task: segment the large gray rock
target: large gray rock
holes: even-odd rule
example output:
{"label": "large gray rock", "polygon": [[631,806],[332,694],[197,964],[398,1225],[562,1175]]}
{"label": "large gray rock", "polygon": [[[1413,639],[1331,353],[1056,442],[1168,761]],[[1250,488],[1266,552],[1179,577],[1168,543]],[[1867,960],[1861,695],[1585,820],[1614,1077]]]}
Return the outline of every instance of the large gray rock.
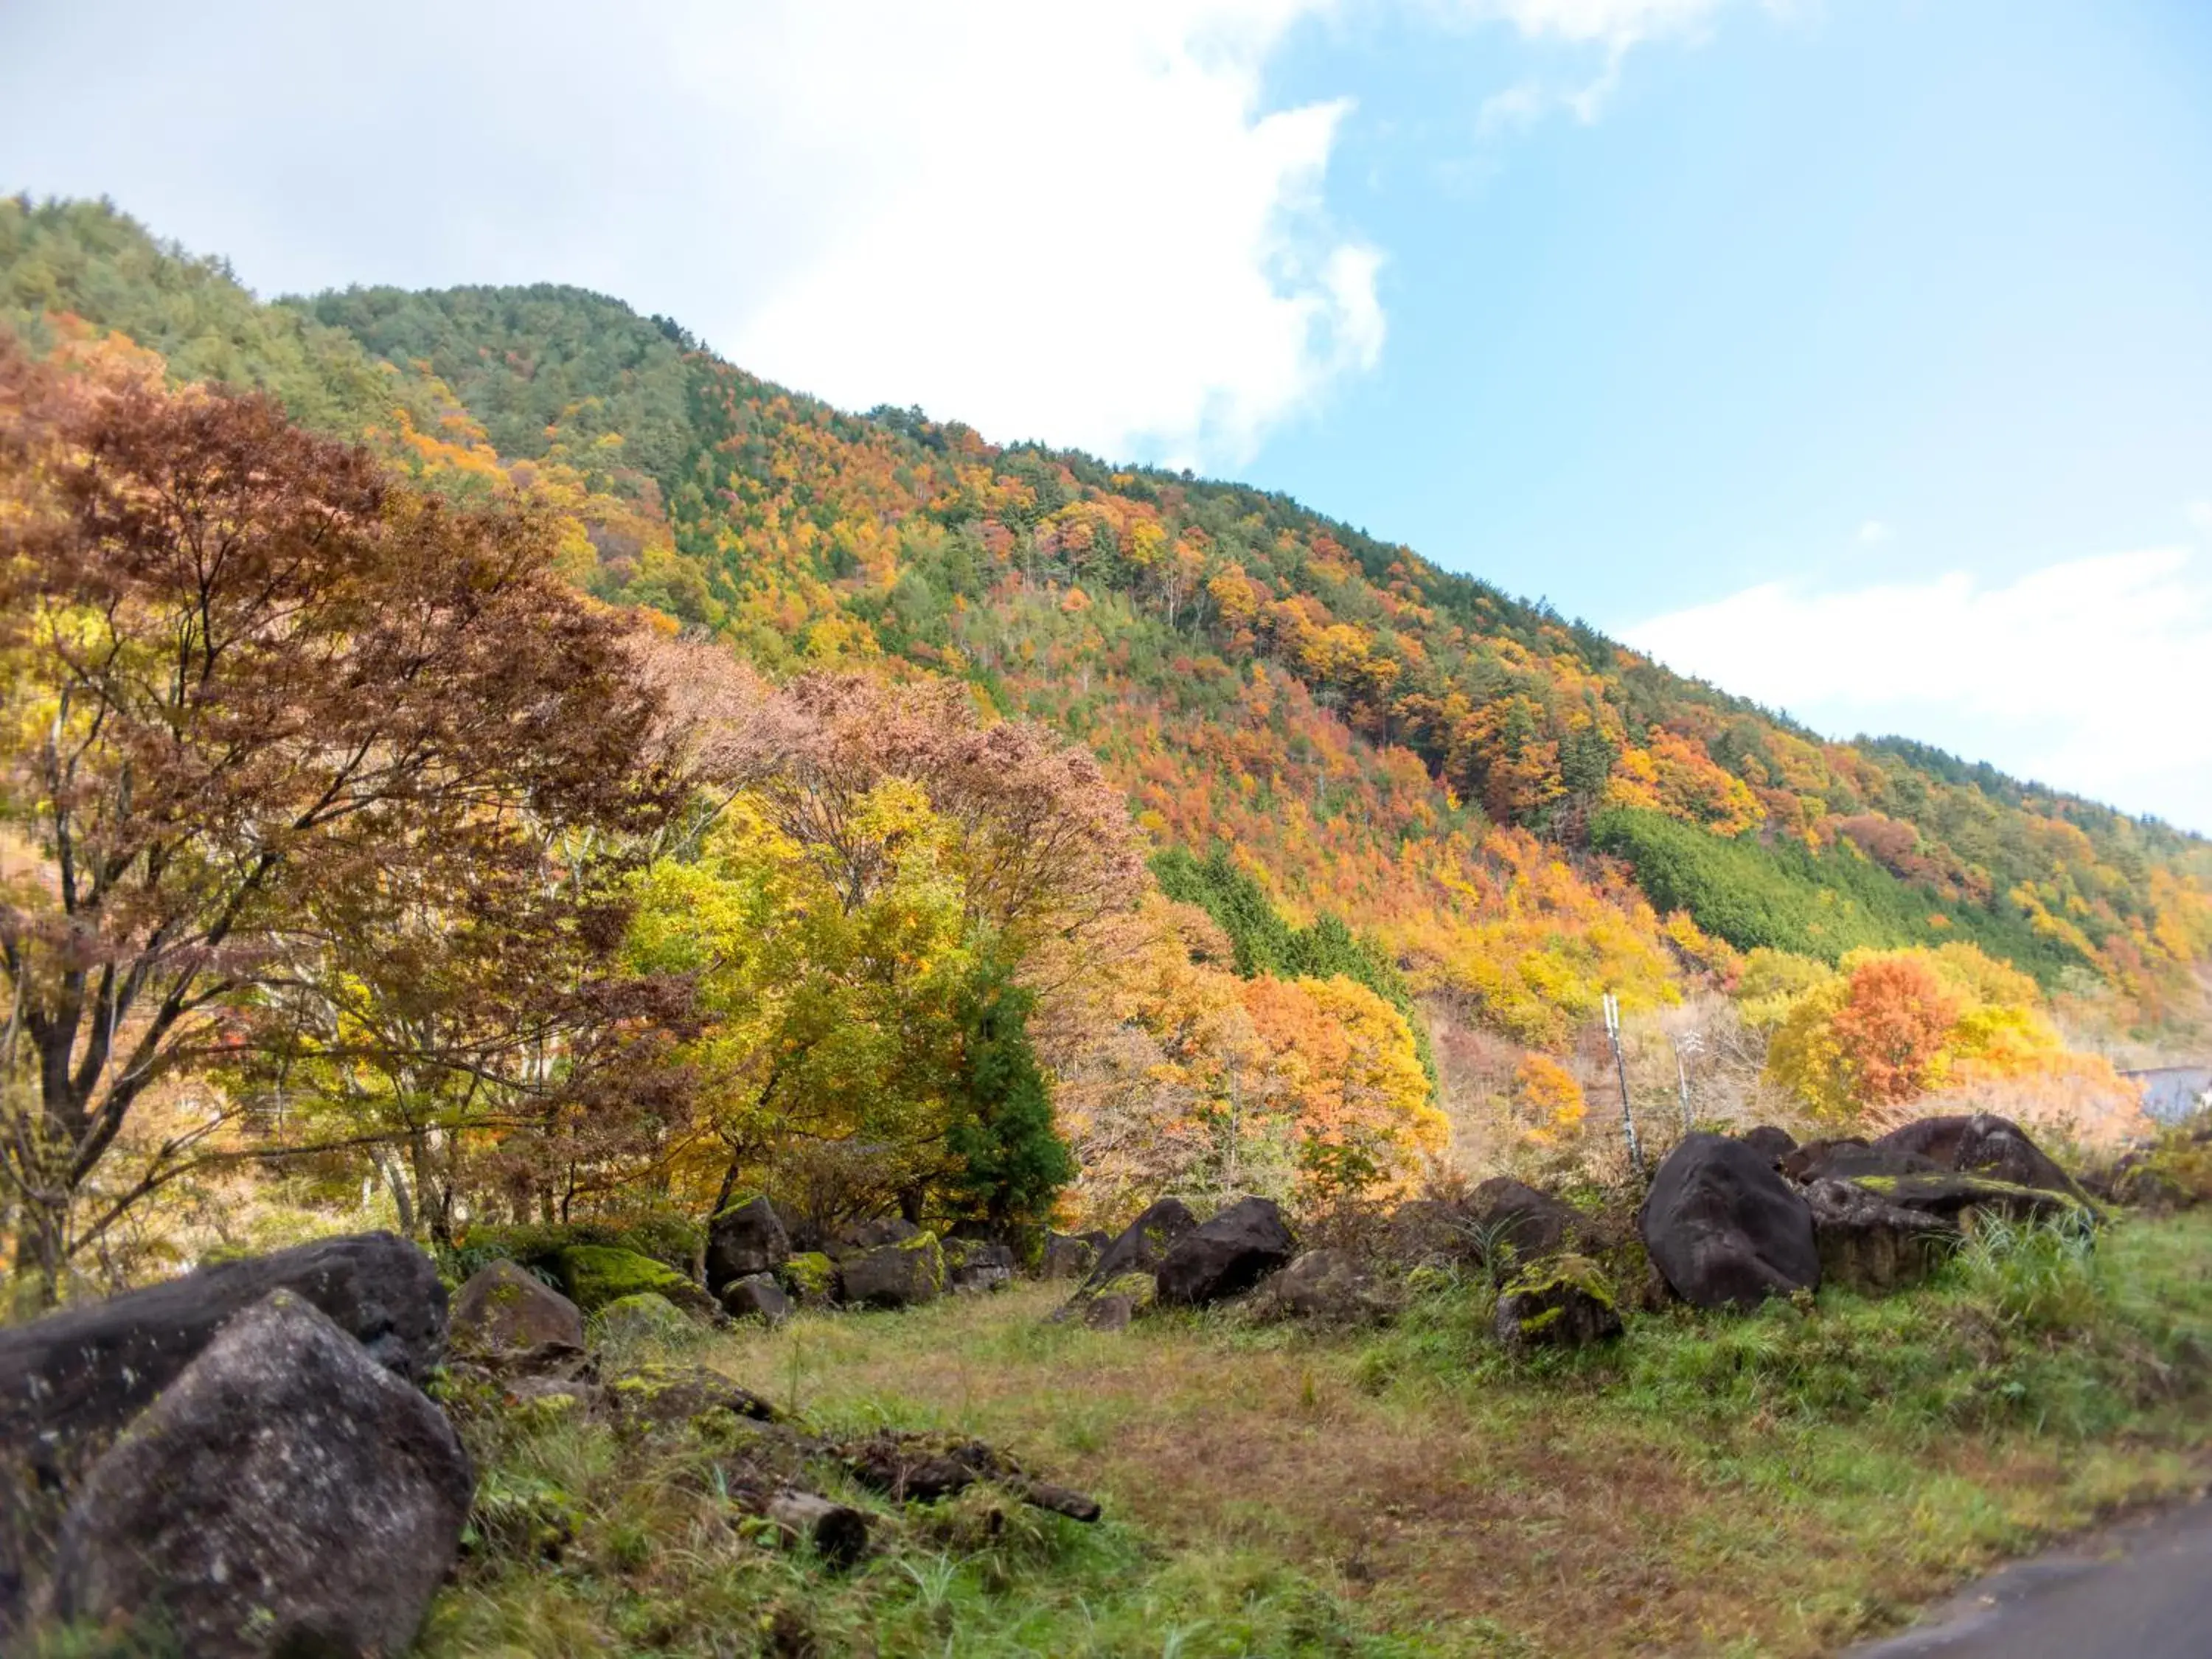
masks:
{"label": "large gray rock", "polygon": [[0,1332],[0,1632],[19,1617],[27,1589],[48,1562],[61,1509],[82,1473],[118,1432],[200,1354],[227,1322],[278,1289],[286,1289],[323,1312],[365,1349],[372,1361],[417,1384],[428,1379],[444,1355],[447,1298],[429,1257],[403,1238],[380,1232],[319,1241],[270,1255],[210,1266],[180,1278]]}
{"label": "large gray rock", "polygon": [[790,1237],[786,1225],[768,1198],[759,1195],[721,1211],[709,1224],[705,1260],[707,1285],[718,1294],[731,1282],[754,1275],[775,1273],[792,1255]]}
{"label": "large gray rock", "polygon": [[1804,1194],[1813,1218],[1823,1281],[1867,1292],[1881,1292],[1912,1284],[1926,1277],[1960,1235],[1955,1223],[1929,1212],[1904,1208],[1850,1181],[1817,1180],[1808,1185]]}
{"label": "large gray rock", "polygon": [[884,1244],[846,1258],[840,1266],[840,1296],[846,1304],[877,1308],[900,1309],[918,1305],[937,1298],[947,1287],[944,1251],[933,1233],[921,1232],[898,1243]]}
{"label": "large gray rock", "polygon": [[262,1656],[399,1656],[411,1644],[431,1596],[455,1561],[474,1486],[469,1460],[445,1417],[420,1391],[382,1367],[345,1331],[299,1296],[280,1290],[230,1322],[88,1472],[64,1519],[52,1585],[58,1617],[97,1623],[157,1617],[179,1650],[201,1659],[258,1659]]}
{"label": "large gray rock", "polygon": [[969,1294],[998,1291],[1012,1283],[1016,1264],[1012,1247],[1001,1243],[951,1238],[943,1243],[948,1286],[956,1292]]}
{"label": "large gray rock", "polygon": [[1040,1275],[1046,1279],[1080,1279],[1089,1275],[1110,1239],[1103,1231],[1078,1235],[1048,1234],[1044,1242],[1039,1264]]}
{"label": "large gray rock", "polygon": [[1818,1287],[1821,1271],[1810,1212],[1802,1196],[1759,1152],[1738,1140],[1707,1133],[1693,1133],[1679,1142],[1656,1172],[1638,1218],[1651,1260],[1675,1294],[1695,1306],[1748,1308],[1768,1297]]}
{"label": "large gray rock", "polygon": [[908,1242],[919,1237],[923,1231],[916,1224],[900,1217],[883,1217],[847,1223],[837,1230],[829,1243],[828,1253],[840,1261],[890,1245]]}
{"label": "large gray rock", "polygon": [[1159,1297],[1164,1305],[1209,1306],[1249,1290],[1270,1273],[1291,1261],[1297,1243],[1274,1201],[1249,1196],[1224,1209],[1172,1245],[1156,1273]]}
{"label": "large gray rock", "polygon": [[1891,1177],[1869,1176],[1856,1177],[1851,1183],[1902,1209],[1920,1212],[1926,1218],[1965,1224],[1968,1212],[1999,1216],[2014,1222],[2035,1221],[2093,1223],[2096,1214],[2090,1205],[2062,1191],[2017,1184],[1979,1174],[1940,1172]]}
{"label": "large gray rock", "polygon": [[1289,1265],[1264,1281],[1258,1297],[1256,1311],[1263,1316],[1301,1320],[1319,1325],[1351,1326],[1382,1322],[1397,1312],[1397,1302],[1357,1258],[1342,1249],[1323,1249],[1300,1253]]}
{"label": "large gray rock", "polygon": [[772,1275],[761,1272],[724,1285],[720,1293],[721,1307],[733,1320],[755,1320],[777,1327],[787,1321],[792,1310],[792,1301]]}
{"label": "large gray rock", "polygon": [[532,1372],[562,1369],[582,1355],[585,1344],[584,1316],[575,1304],[511,1261],[497,1261],[479,1270],[454,1294],[449,1321],[450,1342],[454,1356],[501,1371]]}

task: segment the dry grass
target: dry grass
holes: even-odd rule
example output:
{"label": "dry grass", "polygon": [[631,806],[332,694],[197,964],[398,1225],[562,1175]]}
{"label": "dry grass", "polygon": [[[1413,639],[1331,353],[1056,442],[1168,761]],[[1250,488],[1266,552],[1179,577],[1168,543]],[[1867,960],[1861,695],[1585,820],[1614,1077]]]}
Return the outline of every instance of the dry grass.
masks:
{"label": "dry grass", "polygon": [[[1240,1548],[1279,1558],[1352,1601],[1374,1628],[1427,1634],[1449,1652],[1811,1654],[1891,1624],[1975,1568],[2123,1506],[2200,1483],[2206,1431],[2185,1415],[2142,1414],[2124,1433],[2086,1439],[2025,1421],[1972,1429],[1869,1411],[1827,1414],[1759,1409],[1736,1419],[1680,1413],[1638,1382],[1638,1361],[1608,1372],[1501,1369],[1470,1342],[1458,1364],[1451,1337],[1328,1340],[1190,1318],[1113,1335],[1041,1323],[1059,1293],[1031,1285],[988,1300],[950,1302],[906,1315],[811,1317],[718,1344],[714,1362],[823,1418],[954,1426],[1014,1445],[1172,1550]],[[1638,1321],[1629,1342],[1697,1344],[1701,1334]],[[2212,1230],[2197,1229],[2189,1249],[2212,1245]]]}

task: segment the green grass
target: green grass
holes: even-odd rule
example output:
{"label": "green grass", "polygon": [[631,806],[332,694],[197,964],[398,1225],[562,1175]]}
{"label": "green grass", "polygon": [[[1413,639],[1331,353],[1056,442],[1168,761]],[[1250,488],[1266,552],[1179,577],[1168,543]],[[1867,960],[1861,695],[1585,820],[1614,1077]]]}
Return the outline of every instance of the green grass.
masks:
{"label": "green grass", "polygon": [[2035,1228],[1986,1230],[1920,1291],[1875,1301],[1833,1291],[1741,1318],[1680,1309],[1631,1316],[1626,1338],[1595,1352],[1509,1357],[1488,1337],[1488,1283],[1436,1279],[1390,1330],[1334,1339],[1212,1315],[1161,1316],[1118,1335],[1041,1322],[1060,1292],[1042,1285],[899,1314],[814,1315],[691,1351],[831,1429],[947,1428],[1009,1446],[1037,1473],[1098,1493],[1109,1518],[1089,1528],[974,1492],[948,1504],[879,1511],[880,1553],[849,1573],[773,1547],[713,1491],[709,1443],[641,1450],[602,1429],[547,1418],[476,1430],[489,1489],[509,1507],[567,1504],[574,1536],[554,1564],[511,1512],[439,1601],[422,1650],[430,1656],[824,1653],[1000,1655],[1812,1654],[1892,1627],[1972,1571],[2127,1505],[2201,1486],[2212,1434],[2203,1408],[2212,1363],[2212,1215],[2113,1226],[2092,1240]]}

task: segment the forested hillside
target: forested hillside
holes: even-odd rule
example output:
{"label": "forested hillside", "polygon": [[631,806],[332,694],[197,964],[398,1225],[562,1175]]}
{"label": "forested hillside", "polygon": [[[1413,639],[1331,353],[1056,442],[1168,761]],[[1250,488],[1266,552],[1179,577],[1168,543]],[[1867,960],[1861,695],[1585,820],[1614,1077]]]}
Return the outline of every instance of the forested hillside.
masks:
{"label": "forested hillside", "polygon": [[[1874,1103],[1958,1078],[2051,1069],[2065,1044],[2154,1042],[2197,1019],[2212,933],[2212,845],[1903,740],[1832,744],[1772,713],[1670,672],[1595,631],[1308,510],[1280,495],[986,437],[915,411],[842,412],[724,363],[677,324],[574,289],[356,289],[264,305],[214,263],[162,245],[105,204],[0,202],[0,318],[40,354],[118,334],[165,359],[168,375],[263,386],[307,428],[361,440],[428,489],[460,501],[532,501],[558,523],[562,573],[599,599],[656,613],[665,632],[718,640],[775,683],[814,669],[964,683],[984,714],[1037,720],[1086,744],[1130,806],[1158,866],[1153,890],[1224,928],[1234,954],[1212,970],[1283,984],[1347,984],[1407,1015],[1425,1058],[1431,1026],[1447,1085],[1508,1106],[1538,1135],[1580,1118],[1580,1085],[1546,1056],[1571,1061],[1609,990],[1633,1016],[1727,996],[1753,1031],[1795,1031],[1768,1072],[1809,1104]],[[1151,1045],[1117,1060],[1051,1048],[1066,1115],[1132,1075],[1196,1065],[1157,984],[1117,993],[1108,1024]],[[1943,1016],[1891,1076],[1851,1071],[1844,1037],[1887,997],[1917,998]],[[1239,995],[1261,1025],[1326,1018]],[[1192,963],[1218,950],[1180,922]]]}

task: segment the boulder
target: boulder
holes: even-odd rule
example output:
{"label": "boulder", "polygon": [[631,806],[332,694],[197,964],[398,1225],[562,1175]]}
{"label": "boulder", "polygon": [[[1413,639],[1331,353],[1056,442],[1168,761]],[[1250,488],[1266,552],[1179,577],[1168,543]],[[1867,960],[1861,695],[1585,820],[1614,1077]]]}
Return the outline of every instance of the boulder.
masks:
{"label": "boulder", "polygon": [[1389,1259],[1407,1266],[1461,1264],[1475,1265],[1481,1261],[1481,1252],[1470,1212],[1459,1205],[1436,1200],[1417,1199],[1401,1203],[1392,1213],[1383,1232],[1381,1249]]}
{"label": "boulder", "polygon": [[1972,1212],[1996,1215],[2010,1221],[2077,1221],[2086,1225],[2094,1221],[2094,1212],[2087,1203],[2059,1191],[2014,1184],[1976,1174],[1940,1172],[1894,1176],[1862,1176],[1850,1183],[1894,1206],[1965,1226]]}
{"label": "boulder", "polygon": [[932,1301],[945,1291],[946,1280],[944,1251],[933,1233],[921,1232],[898,1243],[884,1244],[844,1259],[840,1267],[841,1295],[846,1304],[876,1308],[901,1309]]}
{"label": "boulder", "polygon": [[1248,1197],[1227,1207],[1173,1244],[1156,1272],[1159,1299],[1164,1304],[1194,1307],[1211,1305],[1246,1291],[1291,1259],[1297,1246],[1276,1203],[1266,1198]]}
{"label": "boulder", "polygon": [[381,1232],[323,1240],[272,1254],[206,1267],[175,1279],[0,1331],[0,1632],[18,1615],[28,1577],[47,1561],[62,1508],[79,1476],[118,1432],[196,1358],[228,1321],[280,1288],[289,1291],[331,1318],[384,1368],[416,1384],[427,1381],[442,1359],[447,1337],[447,1297],[431,1260],[410,1243]]}
{"label": "boulder", "polygon": [[[1110,1333],[1127,1330],[1141,1307],[1135,1297],[1127,1294],[1100,1292],[1085,1298],[1079,1305],[1081,1321],[1088,1328]],[[1150,1277],[1146,1277],[1146,1284],[1151,1285]]]}
{"label": "boulder", "polygon": [[1773,1163],[1778,1164],[1798,1146],[1795,1138],[1784,1129],[1774,1126],[1757,1126],[1739,1134],[1736,1139]]}
{"label": "boulder", "polygon": [[453,1297],[449,1320],[450,1345],[454,1356],[501,1371],[518,1373],[549,1372],[569,1367],[584,1353],[584,1316],[575,1304],[510,1261],[491,1262],[471,1277]]}
{"label": "boulder", "polygon": [[422,1393],[379,1364],[355,1339],[302,1297],[281,1289],[230,1322],[88,1472],[64,1521],[52,1595],[60,1619],[103,1624],[157,1613],[178,1650],[205,1659],[288,1655],[399,1655],[410,1645],[431,1596],[455,1562],[474,1485],[468,1457],[443,1415]]}
{"label": "boulder", "polygon": [[636,1367],[611,1379],[604,1395],[618,1425],[629,1431],[709,1425],[720,1413],[758,1422],[775,1422],[781,1415],[769,1400],[708,1367],[694,1364],[656,1364]]}
{"label": "boulder", "polygon": [[1041,1276],[1048,1279],[1083,1279],[1090,1273],[1109,1241],[1103,1231],[1075,1235],[1049,1233],[1045,1239],[1040,1261]]}
{"label": "boulder", "polygon": [[1141,1213],[1103,1249],[1081,1288],[1088,1292],[1129,1273],[1154,1273],[1164,1260],[1172,1246],[1198,1226],[1196,1218],[1182,1201],[1171,1197],[1158,1200]]}
{"label": "boulder", "polygon": [[944,1243],[948,1286],[957,1293],[976,1293],[1000,1290],[1012,1282],[1016,1264],[1012,1248],[1004,1243],[955,1239]]}
{"label": "boulder", "polygon": [[554,1258],[554,1267],[568,1296],[588,1316],[618,1300],[646,1292],[657,1295],[689,1315],[710,1322],[720,1313],[714,1300],[688,1276],[659,1261],[635,1251],[611,1246],[578,1244],[563,1247]]}
{"label": "boulder", "polygon": [[1932,1270],[1960,1234],[1956,1224],[1927,1211],[1905,1208],[1852,1182],[1816,1179],[1807,1187],[1804,1195],[1813,1218],[1815,1240],[1824,1282],[1869,1293],[1885,1291],[1920,1281]]}
{"label": "boulder", "polygon": [[723,1209],[709,1224],[705,1259],[707,1284],[717,1291],[733,1280],[776,1271],[792,1254],[789,1234],[781,1217],[766,1196],[756,1196]]}
{"label": "boulder", "polygon": [[2014,1186],[2059,1192],[2078,1200],[2085,1197],[2079,1187],[2016,1123],[1990,1113],[1926,1118],[1890,1132],[1874,1143],[1875,1147],[1924,1158],[1938,1168],[1964,1174],[1974,1174]]}
{"label": "boulder", "polygon": [[839,1291],[839,1274],[836,1264],[828,1255],[819,1252],[806,1252],[793,1255],[783,1264],[777,1278],[793,1304],[802,1308],[825,1307],[837,1301]]}
{"label": "boulder", "polygon": [[1700,1131],[1684,1137],[1661,1164],[1639,1214],[1640,1228],[1651,1259],[1674,1292],[1695,1306],[1748,1309],[1768,1297],[1818,1287],[1820,1268],[1810,1211],[1802,1195],[1757,1152],[1738,1140]]}
{"label": "boulder", "polygon": [[908,1242],[919,1237],[922,1229],[900,1217],[872,1218],[849,1223],[837,1230],[830,1243],[828,1253],[840,1261],[890,1245]]}
{"label": "boulder", "polygon": [[726,1313],[736,1320],[757,1320],[773,1327],[783,1324],[792,1312],[792,1302],[773,1276],[766,1273],[758,1273],[724,1284],[720,1300]]}
{"label": "boulder", "polygon": [[1779,1166],[1783,1175],[1801,1183],[1821,1180],[1850,1180],[1866,1176],[1887,1176],[1939,1172],[1942,1166],[1924,1157],[1900,1148],[1876,1146],[1856,1136],[1810,1141],[1782,1158]]}
{"label": "boulder", "polygon": [[1486,1260],[1503,1250],[1513,1262],[1525,1262],[1548,1256],[1589,1240],[1592,1229],[1589,1218],[1569,1205],[1510,1177],[1500,1176],[1484,1181],[1469,1196],[1465,1206],[1468,1231]]}
{"label": "boulder", "polygon": [[1292,1318],[1322,1325],[1348,1326],[1376,1323],[1387,1319],[1395,1311],[1395,1301],[1378,1286],[1374,1276],[1353,1256],[1342,1249],[1325,1249],[1303,1252],[1284,1268],[1263,1282],[1257,1299],[1259,1312],[1270,1316]]}
{"label": "boulder", "polygon": [[697,1340],[702,1334],[697,1322],[663,1295],[650,1291],[638,1292],[609,1302],[591,1317],[590,1334],[594,1347],[628,1349],[647,1344],[684,1346]]}
{"label": "boulder", "polygon": [[1492,1324],[1499,1340],[1517,1352],[1537,1346],[1582,1347],[1620,1336],[1624,1328],[1613,1291],[1601,1267],[1586,1257],[1564,1254],[1534,1263],[1514,1277],[1498,1293]]}

